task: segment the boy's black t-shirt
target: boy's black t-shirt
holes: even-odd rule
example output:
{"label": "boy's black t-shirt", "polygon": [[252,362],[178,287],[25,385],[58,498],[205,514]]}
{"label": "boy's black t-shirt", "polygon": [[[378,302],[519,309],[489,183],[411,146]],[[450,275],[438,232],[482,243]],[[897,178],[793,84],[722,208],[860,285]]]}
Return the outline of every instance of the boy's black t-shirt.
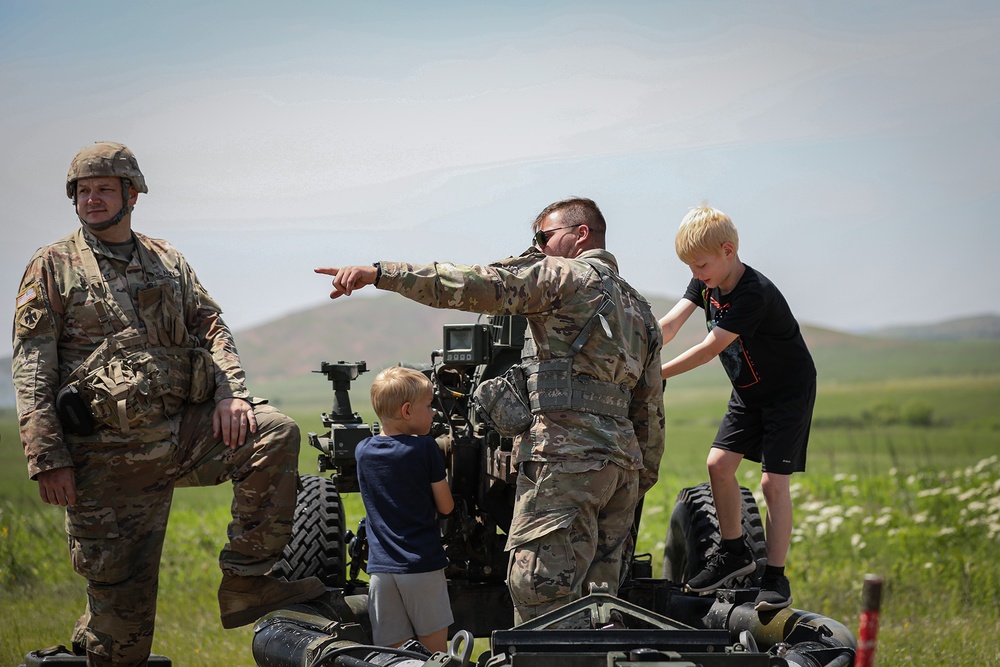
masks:
{"label": "boy's black t-shirt", "polygon": [[815,380],[816,372],[813,360],[801,335],[800,328],[782,294],[772,282],[749,266],[745,265],[745,272],[731,292],[723,296],[718,288],[707,290],[704,282],[692,278],[683,297],[704,308],[709,331],[718,326],[739,336],[719,356],[738,396],[747,406],[759,406],[801,392]]}

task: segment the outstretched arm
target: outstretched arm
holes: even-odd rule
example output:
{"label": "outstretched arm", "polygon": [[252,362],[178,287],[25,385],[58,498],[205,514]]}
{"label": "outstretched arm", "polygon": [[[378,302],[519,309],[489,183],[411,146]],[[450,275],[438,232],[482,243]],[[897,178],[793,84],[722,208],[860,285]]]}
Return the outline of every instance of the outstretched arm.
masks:
{"label": "outstretched arm", "polygon": [[664,345],[670,342],[690,316],[698,307],[696,304],[683,297],[666,315],[659,320],[659,325],[661,329]]}
{"label": "outstretched arm", "polygon": [[316,273],[333,276],[333,290],[330,294],[330,299],[335,299],[341,296],[350,296],[353,291],[375,283],[378,276],[378,270],[376,266],[369,265],[365,266],[329,267],[314,269]]}
{"label": "outstretched arm", "polygon": [[715,327],[702,342],[694,346],[662,365],[661,374],[664,379],[678,375],[704,364],[720,354],[728,345],[738,338],[737,334]]}

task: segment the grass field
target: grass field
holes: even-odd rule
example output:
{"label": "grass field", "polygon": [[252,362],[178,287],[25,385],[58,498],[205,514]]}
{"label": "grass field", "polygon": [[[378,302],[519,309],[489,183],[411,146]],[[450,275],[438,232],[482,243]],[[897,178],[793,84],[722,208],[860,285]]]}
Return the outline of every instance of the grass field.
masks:
{"label": "grass field", "polygon": [[[1000,543],[1000,375],[966,375],[820,385],[807,474],[795,477],[796,529],[788,565],[796,606],[835,618],[857,631],[863,575],[876,572],[886,577],[877,664],[881,666],[1000,665],[1000,570],[996,556]],[[13,414],[0,414],[0,665],[17,665],[29,650],[68,641],[69,633],[84,604],[83,582],[70,569],[62,526],[62,510],[40,503],[34,482],[27,481]],[[228,519],[229,488],[178,490],[163,559],[155,652],[169,656],[175,665],[252,666],[250,628],[222,631],[215,598],[219,577],[216,562]],[[728,394],[716,386],[688,386],[672,380],[667,396],[668,420],[667,448],[659,483],[647,498],[638,549],[652,553],[657,574],[670,512],[679,489],[705,480],[704,458]],[[325,406],[289,411],[306,432],[322,430],[317,415]],[[740,473],[743,484],[756,490],[760,471],[746,463]],[[358,497],[345,496],[350,526],[362,515]],[[315,473],[315,452],[304,445],[300,471]]]}

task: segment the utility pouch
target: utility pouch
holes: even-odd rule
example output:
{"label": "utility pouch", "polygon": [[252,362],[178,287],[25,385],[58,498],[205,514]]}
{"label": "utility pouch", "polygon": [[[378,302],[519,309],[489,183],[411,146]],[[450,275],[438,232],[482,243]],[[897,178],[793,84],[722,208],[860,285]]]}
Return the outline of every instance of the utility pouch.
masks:
{"label": "utility pouch", "polygon": [[90,435],[95,427],[93,417],[85,401],[75,386],[70,385],[65,387],[58,392],[55,400],[56,408],[60,423],[65,431],[72,434],[84,436]]}
{"label": "utility pouch", "polygon": [[171,286],[162,282],[156,285],[138,291],[138,309],[140,317],[145,325],[147,337],[150,345],[171,346],[183,345],[187,338],[187,330],[182,316],[172,295]]}
{"label": "utility pouch", "polygon": [[215,364],[210,352],[204,348],[196,347],[191,349],[191,364],[190,385],[188,399],[189,403],[201,403],[213,397],[216,388],[215,371]]}
{"label": "utility pouch", "polygon": [[523,368],[516,363],[502,375],[480,383],[474,393],[473,400],[483,418],[502,436],[511,437],[519,435],[528,429],[533,419],[529,405],[526,381]]}

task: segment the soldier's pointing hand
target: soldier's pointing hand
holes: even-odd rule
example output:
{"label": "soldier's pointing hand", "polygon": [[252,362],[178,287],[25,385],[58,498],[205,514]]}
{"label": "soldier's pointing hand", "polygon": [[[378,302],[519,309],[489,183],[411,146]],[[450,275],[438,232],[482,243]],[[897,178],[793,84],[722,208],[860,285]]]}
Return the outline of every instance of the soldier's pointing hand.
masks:
{"label": "soldier's pointing hand", "polygon": [[378,270],[376,266],[368,265],[366,266],[329,267],[314,269],[316,273],[334,276],[333,285],[334,289],[330,294],[330,299],[335,299],[341,296],[349,296],[353,291],[375,283],[378,277]]}

